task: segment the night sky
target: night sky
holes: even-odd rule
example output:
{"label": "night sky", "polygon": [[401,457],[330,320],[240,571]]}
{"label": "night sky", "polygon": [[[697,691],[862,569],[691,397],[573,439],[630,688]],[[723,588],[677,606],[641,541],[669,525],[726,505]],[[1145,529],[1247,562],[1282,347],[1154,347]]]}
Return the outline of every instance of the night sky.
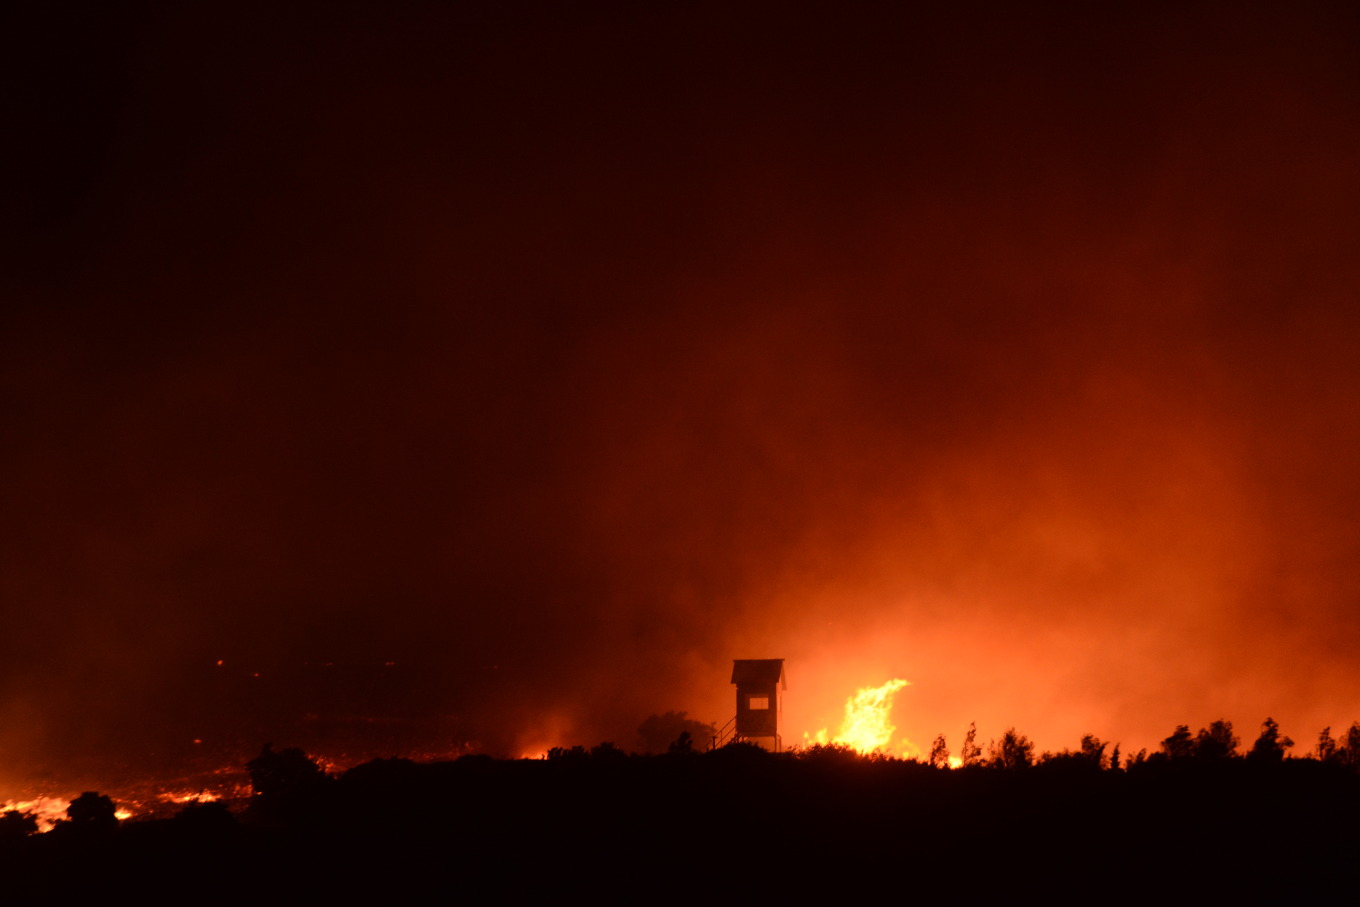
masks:
{"label": "night sky", "polygon": [[1306,749],[1321,728],[1360,717],[1360,16],[1338,4],[1138,4],[1122,14],[1083,4],[967,4],[925,16],[911,4],[692,3],[229,4],[18,5],[4,14],[6,171],[0,277],[0,776],[104,759],[135,765],[342,730],[373,729],[373,756],[425,742],[507,755],[609,739],[629,748],[644,717],[673,709],[719,724],[731,716],[731,659],[788,658],[785,742],[832,724],[855,688],[906,677],[894,714],[900,733],[921,746],[976,722],[983,741],[1014,725],[1048,750],[1075,745],[1087,731],[1136,751],[1187,725],[1228,718],[1248,740],[1270,715]]}

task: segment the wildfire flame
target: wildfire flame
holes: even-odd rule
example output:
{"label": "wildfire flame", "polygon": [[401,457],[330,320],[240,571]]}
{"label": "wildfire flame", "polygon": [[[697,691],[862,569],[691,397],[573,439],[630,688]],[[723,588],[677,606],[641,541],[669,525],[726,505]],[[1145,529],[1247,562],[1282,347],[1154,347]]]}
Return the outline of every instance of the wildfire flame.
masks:
{"label": "wildfire flame", "polygon": [[[889,752],[896,727],[889,721],[896,692],[911,684],[906,679],[894,678],[877,687],[862,688],[846,700],[844,717],[839,732],[833,737],[829,737],[825,728],[808,738],[812,743],[844,745],[862,753]],[[908,740],[902,739],[897,748],[899,755],[912,756],[920,754],[918,748]]]}
{"label": "wildfire flame", "polygon": [[66,820],[66,809],[70,802],[67,798],[40,796],[29,800],[7,800],[0,803],[0,813],[11,811],[32,814],[37,821],[39,832],[47,832],[59,821]]}
{"label": "wildfire flame", "polygon": [[193,792],[175,791],[164,792],[158,795],[158,799],[163,803],[176,804],[206,803],[218,801],[220,797],[215,793],[206,790]]}

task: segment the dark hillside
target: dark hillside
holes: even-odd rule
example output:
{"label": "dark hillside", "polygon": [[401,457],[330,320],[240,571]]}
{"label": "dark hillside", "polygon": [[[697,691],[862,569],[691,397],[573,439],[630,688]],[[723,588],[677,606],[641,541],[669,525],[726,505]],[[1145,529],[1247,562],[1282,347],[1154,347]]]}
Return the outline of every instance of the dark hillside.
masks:
{"label": "dark hillside", "polygon": [[1303,759],[1265,765],[1235,758],[1216,762],[1152,760],[1118,772],[1060,759],[1016,771],[982,765],[949,772],[911,761],[866,758],[831,749],[792,756],[734,747],[703,755],[636,757],[608,748],[555,753],[556,758],[531,762],[470,757],[451,763],[369,762],[334,780],[320,774],[258,794],[236,820],[223,808],[197,807],[172,820],[126,824],[116,829],[61,826],[52,833],[9,842],[1,852],[17,895],[34,879],[35,894],[60,877],[66,892],[135,889],[146,900],[352,900],[359,896],[523,903],[568,896],[625,902],[662,903],[768,896],[793,901],[892,894],[896,899],[1034,896],[1061,902],[1099,898],[1289,900],[1343,889],[1354,878],[1360,846],[1360,778],[1343,767]]}

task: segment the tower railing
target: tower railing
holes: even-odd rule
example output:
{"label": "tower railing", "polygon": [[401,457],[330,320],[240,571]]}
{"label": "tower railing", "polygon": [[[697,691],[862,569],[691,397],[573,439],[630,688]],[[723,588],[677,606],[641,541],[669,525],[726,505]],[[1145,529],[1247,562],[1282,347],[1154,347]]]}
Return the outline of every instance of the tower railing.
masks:
{"label": "tower railing", "polygon": [[722,726],[712,737],[710,750],[714,750],[727,743],[734,737],[736,730],[736,724],[737,716],[734,715],[731,719]]}

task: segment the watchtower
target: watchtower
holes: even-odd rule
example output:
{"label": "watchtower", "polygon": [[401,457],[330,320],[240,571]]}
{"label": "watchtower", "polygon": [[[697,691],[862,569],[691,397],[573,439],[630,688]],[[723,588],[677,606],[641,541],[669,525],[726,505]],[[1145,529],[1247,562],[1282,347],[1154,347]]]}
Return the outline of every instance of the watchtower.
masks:
{"label": "watchtower", "polygon": [[750,741],[777,752],[781,749],[779,721],[782,710],[782,691],[787,689],[783,659],[763,659],[759,660],[734,660],[731,682],[736,685],[736,710],[734,739]]}

